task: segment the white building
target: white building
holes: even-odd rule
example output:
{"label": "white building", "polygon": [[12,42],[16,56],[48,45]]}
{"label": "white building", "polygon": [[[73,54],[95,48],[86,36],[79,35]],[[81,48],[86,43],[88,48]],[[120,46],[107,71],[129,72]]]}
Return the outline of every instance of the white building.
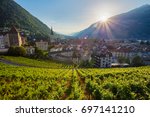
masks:
{"label": "white building", "polygon": [[111,67],[112,61],[112,53],[108,52],[104,52],[106,53],[101,53],[94,55],[93,60],[94,58],[95,63],[95,67],[102,68],[107,68]]}
{"label": "white building", "polygon": [[55,48],[51,48],[50,51],[51,52],[58,52],[63,50],[63,48],[61,47],[53,47]]}
{"label": "white building", "polygon": [[26,47],[27,55],[31,55],[35,54],[35,48],[31,46],[30,47]]}
{"label": "white building", "polygon": [[6,48],[5,47],[5,45],[4,36],[1,35],[0,38],[0,49]]}
{"label": "white building", "polygon": [[48,42],[44,41],[41,40],[40,42],[36,42],[36,47],[40,49],[41,50],[46,50],[44,51],[48,50]]}

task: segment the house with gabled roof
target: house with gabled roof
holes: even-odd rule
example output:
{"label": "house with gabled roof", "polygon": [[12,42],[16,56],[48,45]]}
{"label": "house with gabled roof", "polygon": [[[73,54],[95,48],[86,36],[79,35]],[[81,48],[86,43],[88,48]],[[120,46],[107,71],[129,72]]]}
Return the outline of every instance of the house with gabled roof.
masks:
{"label": "house with gabled roof", "polygon": [[13,26],[9,32],[8,31],[9,43],[10,45],[8,46],[21,46],[22,45],[22,41],[21,36],[19,32],[16,28],[16,27]]}
{"label": "house with gabled roof", "polygon": [[5,47],[8,48],[11,46],[22,46],[23,42],[22,44],[22,38],[19,31],[16,29],[17,28],[13,26],[10,30],[11,31],[7,32],[4,36],[4,39]]}

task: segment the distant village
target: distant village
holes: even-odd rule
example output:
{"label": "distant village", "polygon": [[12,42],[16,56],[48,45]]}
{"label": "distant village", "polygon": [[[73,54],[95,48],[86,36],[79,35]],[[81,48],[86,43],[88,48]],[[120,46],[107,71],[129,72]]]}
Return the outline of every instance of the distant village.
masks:
{"label": "distant village", "polygon": [[0,53],[7,53],[10,47],[17,46],[22,46],[26,49],[27,55],[27,56],[31,56],[35,54],[35,49],[38,48],[38,49],[48,53],[47,56],[50,59],[52,59],[64,62],[73,63],[77,65],[80,65],[84,67],[108,68],[113,67],[127,67],[138,63],[142,65],[150,65],[150,43],[149,41],[145,41],[121,40],[110,40],[98,39],[100,40],[92,39],[85,39],[87,38],[79,39],[62,39],[51,32],[51,36],[50,40],[46,41],[43,39],[37,41],[35,38],[33,41],[34,45],[30,45],[28,42],[27,37],[23,36],[19,30],[15,27],[13,26],[9,31],[4,33],[0,33]]}

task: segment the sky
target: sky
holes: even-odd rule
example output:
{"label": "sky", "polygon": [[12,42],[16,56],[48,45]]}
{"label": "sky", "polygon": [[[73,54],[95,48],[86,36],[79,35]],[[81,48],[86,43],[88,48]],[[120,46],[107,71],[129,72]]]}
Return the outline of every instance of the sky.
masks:
{"label": "sky", "polygon": [[44,23],[49,27],[53,26],[54,31],[64,34],[69,34],[80,31],[88,27],[92,24],[105,18],[109,18],[109,17],[123,13],[146,4],[150,4],[150,0],[15,0],[16,2],[28,11],[34,16],[36,17]]}

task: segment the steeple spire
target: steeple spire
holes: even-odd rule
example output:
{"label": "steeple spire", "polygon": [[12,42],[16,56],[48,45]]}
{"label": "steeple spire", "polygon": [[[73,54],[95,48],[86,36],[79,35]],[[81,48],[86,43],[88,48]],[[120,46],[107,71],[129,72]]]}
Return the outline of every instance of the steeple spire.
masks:
{"label": "steeple spire", "polygon": [[52,26],[51,29],[51,35],[54,35],[54,32]]}

